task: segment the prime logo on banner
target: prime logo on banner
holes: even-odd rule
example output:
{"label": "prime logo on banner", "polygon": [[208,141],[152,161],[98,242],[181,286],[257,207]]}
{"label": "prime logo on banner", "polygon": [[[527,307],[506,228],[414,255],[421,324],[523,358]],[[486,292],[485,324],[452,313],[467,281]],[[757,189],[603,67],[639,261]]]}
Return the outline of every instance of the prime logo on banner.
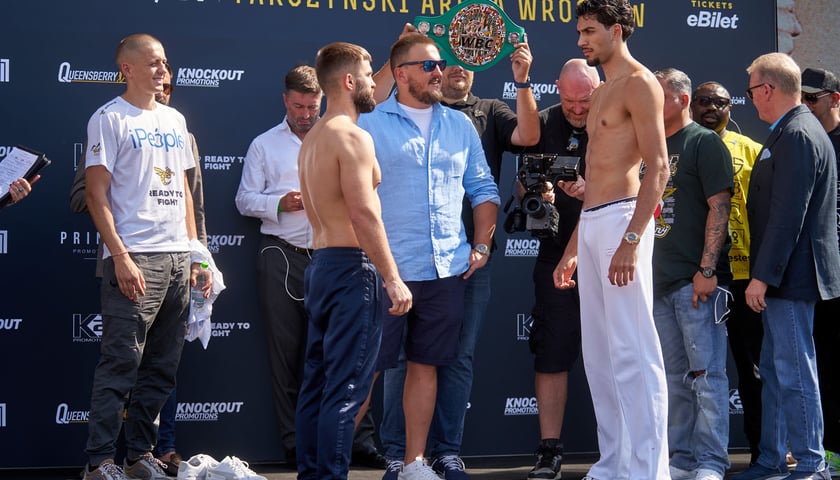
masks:
{"label": "prime logo on banner", "polygon": [[[247,148],[253,138],[283,119],[283,76],[298,63],[312,64],[318,48],[338,40],[360,44],[372,52],[374,69],[382,65],[403,27],[418,17],[437,18],[457,2],[424,0],[85,0],[78,2],[39,2],[11,0],[0,3],[0,18],[9,19],[0,30],[0,100],[4,125],[0,132],[0,158],[11,145],[25,144],[44,152],[53,162],[24,203],[0,210],[0,410],[0,468],[82,465],[93,371],[97,361],[102,328],[99,287],[93,273],[99,236],[88,215],[71,213],[67,201],[91,113],[124,90],[124,81],[112,59],[118,40],[131,33],[147,32],[161,39],[175,74],[172,105],[184,114],[197,142],[204,176],[208,243],[229,287],[214,306],[212,337],[207,351],[195,343],[186,344],[178,376],[177,443],[181,453],[235,454],[252,462],[280,461],[282,449],[274,418],[267,354],[255,287],[258,223],[239,215],[233,202]],[[475,381],[465,424],[464,456],[531,454],[539,440],[533,379],[533,359],[528,349],[533,295],[531,273],[539,243],[526,232],[508,235],[498,227],[492,270],[492,296],[475,359]],[[652,70],[672,66],[685,71],[696,83],[717,79],[733,93],[733,116],[744,133],[762,142],[766,129],[742,95],[748,79],[744,70],[755,56],[775,50],[774,0],[632,0],[638,26],[629,43],[633,55]],[[554,82],[563,63],[579,54],[573,0],[496,0],[496,6],[525,31],[534,56],[530,77],[540,109],[559,102]],[[581,361],[572,373],[563,439],[567,453],[596,451],[595,423]],[[475,74],[475,95],[506,100],[514,107],[516,94],[509,62],[503,56],[497,64]],[[507,155],[500,180],[501,196],[507,198],[515,172],[514,155]],[[739,421],[732,424],[733,444],[743,443]],[[733,420],[739,420],[737,391],[732,393]]]}

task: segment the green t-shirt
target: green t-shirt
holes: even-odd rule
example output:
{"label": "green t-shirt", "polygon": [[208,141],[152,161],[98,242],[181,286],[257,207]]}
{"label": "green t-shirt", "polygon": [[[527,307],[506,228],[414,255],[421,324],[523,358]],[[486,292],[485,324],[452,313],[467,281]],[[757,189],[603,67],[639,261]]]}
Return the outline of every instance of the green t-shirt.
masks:
{"label": "green t-shirt", "polygon": [[[660,213],[655,217],[655,238],[653,258],[654,296],[660,297],[670,293],[691,282],[699,268],[705,241],[706,222],[709,210],[707,199],[724,190],[733,191],[733,171],[730,153],[718,135],[692,121],[688,126],[667,138],[670,176],[662,197]],[[725,245],[717,267],[718,283],[728,283],[731,279]]]}

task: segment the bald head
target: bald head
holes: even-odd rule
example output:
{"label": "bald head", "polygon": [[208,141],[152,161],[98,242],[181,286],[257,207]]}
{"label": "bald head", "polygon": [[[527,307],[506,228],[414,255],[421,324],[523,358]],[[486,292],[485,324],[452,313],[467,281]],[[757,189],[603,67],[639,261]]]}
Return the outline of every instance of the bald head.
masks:
{"label": "bald head", "polygon": [[585,127],[591,96],[600,83],[600,79],[597,69],[588,65],[584,59],[571,59],[565,63],[561,70],[556,84],[560,98],[563,113],[569,123],[576,128],[581,128]]}
{"label": "bald head", "polygon": [[148,34],[133,34],[128,36],[121,40],[117,48],[115,57],[117,66],[121,66],[124,62],[129,62],[134,59],[134,57],[149,45],[162,45],[158,39]]}

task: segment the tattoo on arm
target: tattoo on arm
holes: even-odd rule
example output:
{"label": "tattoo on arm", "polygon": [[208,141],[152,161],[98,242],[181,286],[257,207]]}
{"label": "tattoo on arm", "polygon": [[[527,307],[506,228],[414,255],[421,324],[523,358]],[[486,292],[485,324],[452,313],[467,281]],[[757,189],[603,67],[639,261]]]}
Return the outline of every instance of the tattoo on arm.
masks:
{"label": "tattoo on arm", "polygon": [[701,265],[712,266],[716,266],[720,254],[728,232],[728,224],[731,207],[730,199],[731,195],[728,189],[708,198],[707,202],[709,206],[706,223],[704,246]]}

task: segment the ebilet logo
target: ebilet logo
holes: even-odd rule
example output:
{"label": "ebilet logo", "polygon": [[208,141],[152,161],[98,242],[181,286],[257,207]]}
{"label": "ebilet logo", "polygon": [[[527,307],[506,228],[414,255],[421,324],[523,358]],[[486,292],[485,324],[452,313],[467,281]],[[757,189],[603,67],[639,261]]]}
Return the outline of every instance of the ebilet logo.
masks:
{"label": "ebilet logo", "polygon": [[103,327],[101,314],[89,314],[85,316],[81,314],[73,314],[73,343],[84,343],[97,342],[101,341]]}
{"label": "ebilet logo", "polygon": [[528,341],[532,330],[534,320],[532,316],[528,314],[519,313],[521,314],[517,314],[516,324],[517,328],[517,340],[521,340]]}
{"label": "ebilet logo", "polygon": [[534,397],[508,397],[506,400],[504,412],[504,416],[538,415],[538,408],[537,399]]}

